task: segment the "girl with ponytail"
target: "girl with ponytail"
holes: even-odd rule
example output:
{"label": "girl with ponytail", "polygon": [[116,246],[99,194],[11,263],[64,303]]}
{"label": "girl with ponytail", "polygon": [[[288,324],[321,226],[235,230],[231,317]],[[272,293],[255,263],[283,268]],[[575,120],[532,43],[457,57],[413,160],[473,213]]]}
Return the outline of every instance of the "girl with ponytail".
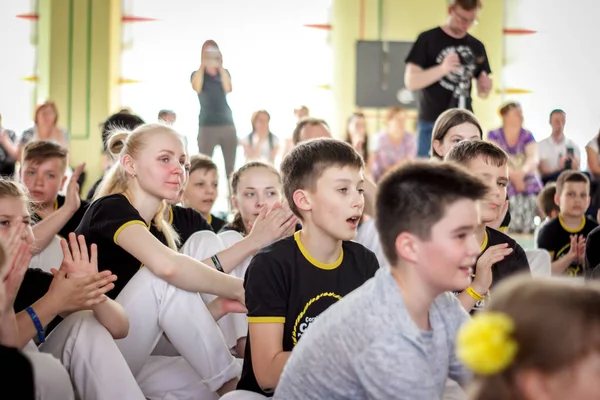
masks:
{"label": "girl with ponytail", "polygon": [[[114,289],[107,294],[123,306],[131,318],[129,336],[116,342],[133,373],[137,377],[159,339],[165,334],[176,349],[211,391],[222,394],[233,389],[241,369],[239,364],[230,353],[215,321],[229,312],[245,312],[243,280],[218,271],[177,251],[179,240],[178,234],[164,217],[167,202],[178,198],[186,179],[184,166],[188,160],[181,136],[171,128],[156,124],[139,125],[133,132],[116,132],[108,139],[107,148],[117,160],[106,175],[77,230],[77,234],[84,235],[88,243],[97,243],[99,270],[110,269],[118,276]],[[212,294],[219,297],[206,306],[198,293]],[[149,229],[152,224],[161,232],[160,241]]]}
{"label": "girl with ponytail", "polygon": [[532,280],[526,277],[515,277],[502,282],[496,287],[489,308],[464,324],[459,331],[456,340],[456,352],[459,359],[476,374],[469,391],[469,400],[543,400],[566,399],[596,399],[600,390],[598,375],[600,362],[600,286],[593,284],[582,285],[574,281],[543,279]]}

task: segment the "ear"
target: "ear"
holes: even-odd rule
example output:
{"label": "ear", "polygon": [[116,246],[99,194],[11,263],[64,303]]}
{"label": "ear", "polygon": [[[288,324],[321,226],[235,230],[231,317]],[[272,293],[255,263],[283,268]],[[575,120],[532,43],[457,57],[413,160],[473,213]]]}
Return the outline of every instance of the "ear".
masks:
{"label": "ear", "polygon": [[443,153],[442,144],[439,140],[433,140],[432,145],[433,151],[439,156]]}
{"label": "ear", "polygon": [[407,232],[403,232],[399,235],[398,235],[395,241],[395,246],[397,254],[402,258],[406,260],[411,263],[417,263],[418,259],[418,252],[419,246],[418,239],[413,235]]}
{"label": "ear", "polygon": [[63,177],[62,177],[60,186],[59,191],[63,190],[66,180],[67,182],[67,178],[64,174]]}
{"label": "ear", "polygon": [[558,193],[556,193],[554,197],[554,201],[556,205],[560,207],[560,197]]}
{"label": "ear", "polygon": [[299,210],[304,211],[311,211],[312,209],[311,201],[309,192],[304,190],[298,189],[293,194],[293,200],[295,205]]}
{"label": "ear", "polygon": [[515,381],[518,392],[522,393],[525,399],[529,399],[544,400],[552,398],[550,389],[547,378],[540,372],[532,370],[525,370],[516,374]]}
{"label": "ear", "polygon": [[125,170],[126,174],[128,177],[135,176],[135,168],[134,161],[130,155],[127,154],[122,157],[121,162]]}

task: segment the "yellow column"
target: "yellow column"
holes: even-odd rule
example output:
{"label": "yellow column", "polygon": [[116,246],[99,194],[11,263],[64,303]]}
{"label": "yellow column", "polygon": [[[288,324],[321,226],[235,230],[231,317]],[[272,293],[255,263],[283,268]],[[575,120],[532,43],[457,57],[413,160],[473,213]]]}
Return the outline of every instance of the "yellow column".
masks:
{"label": "yellow column", "polygon": [[[416,2],[412,0],[334,0],[332,16],[332,42],[334,66],[334,79],[332,87],[336,104],[335,119],[332,123],[335,132],[343,132],[345,128],[345,121],[348,115],[355,110],[356,86],[356,41],[361,39],[361,25],[364,25],[364,40],[414,41],[421,32],[443,24],[447,17],[447,0],[420,0]],[[484,7],[479,16],[479,24],[470,32],[484,43],[491,65],[496,86],[499,87],[503,45],[502,30],[502,21],[503,9],[502,0],[484,0]],[[493,127],[497,122],[495,111],[500,100],[500,95],[493,93],[488,100],[474,102],[474,106],[483,125],[487,128]],[[382,126],[382,122],[370,118],[369,123],[370,133]],[[379,113],[382,119],[385,115],[378,110],[365,110],[370,115]]]}
{"label": "yellow column", "polygon": [[59,125],[68,129],[71,135],[70,158],[71,166],[86,161],[88,178],[85,186],[91,185],[102,173],[100,164],[102,145],[99,125],[118,105],[118,84],[121,42],[121,0],[39,0],[38,103],[47,99],[55,101],[60,112]]}

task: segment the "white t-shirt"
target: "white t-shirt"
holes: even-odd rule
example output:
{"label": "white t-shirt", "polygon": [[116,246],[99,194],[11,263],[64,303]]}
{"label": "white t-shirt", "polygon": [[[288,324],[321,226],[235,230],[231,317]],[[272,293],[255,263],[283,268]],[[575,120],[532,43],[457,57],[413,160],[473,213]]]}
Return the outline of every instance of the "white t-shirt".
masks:
{"label": "white t-shirt", "polygon": [[598,144],[598,135],[596,135],[586,144],[586,148],[589,148],[595,151],[598,155],[598,160],[600,163],[600,152]]}
{"label": "white t-shirt", "polygon": [[580,149],[574,141],[566,137],[561,143],[556,143],[551,136],[539,142],[538,143],[538,150],[540,161],[546,161],[552,170],[558,169],[560,158],[565,155],[569,147],[574,149],[575,157],[580,160],[581,158]]}

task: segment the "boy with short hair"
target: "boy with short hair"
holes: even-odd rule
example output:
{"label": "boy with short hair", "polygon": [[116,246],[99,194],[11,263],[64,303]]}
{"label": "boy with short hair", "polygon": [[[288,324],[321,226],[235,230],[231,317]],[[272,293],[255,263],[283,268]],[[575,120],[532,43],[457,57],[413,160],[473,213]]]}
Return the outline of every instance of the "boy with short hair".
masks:
{"label": "boy with short hair", "polygon": [[556,203],[554,199],[556,194],[556,184],[553,182],[545,185],[542,189],[538,195],[537,200],[539,210],[542,218],[544,218],[541,222],[536,228],[534,232],[534,242],[537,246],[537,241],[541,228],[546,224],[552,219],[558,216],[560,209]]}
{"label": "boy with short hair", "polygon": [[[23,164],[21,168],[21,178],[28,191],[33,204],[32,222],[37,223],[64,206],[70,209],[70,215],[57,234],[66,239],[69,233],[74,232],[81,220],[89,203],[79,199],[78,191],[71,194],[74,198],[68,199],[64,196],[58,194],[67,180],[65,174],[67,166],[68,150],[55,142],[47,141],[32,141],[26,145],[23,151]],[[83,164],[76,168],[71,179],[77,179],[83,168]]]}
{"label": "boy with short hair", "polygon": [[598,224],[585,215],[590,203],[590,182],[586,175],[578,171],[569,170],[561,173],[556,182],[556,193],[554,199],[560,210],[557,217],[551,220],[541,228],[537,240],[538,248],[547,250],[550,254],[552,259],[552,275],[558,275],[565,274],[569,276],[583,276],[586,254],[586,239],[588,235]]}
{"label": "boy with short hair", "polygon": [[348,144],[338,140],[321,138],[304,142],[295,147],[283,160],[281,170],[285,197],[291,209],[302,221],[302,230],[263,249],[255,255],[248,268],[245,280],[246,302],[248,313],[249,332],[242,375],[237,388],[270,396],[277,384],[284,366],[297,343],[323,311],[372,277],[379,268],[375,255],[358,243],[352,242],[364,207],[363,188],[363,173],[364,163],[360,155]]}
{"label": "boy with short hair", "polygon": [[530,268],[525,252],[520,245],[507,235],[486,225],[498,218],[498,214],[505,202],[509,178],[508,171],[508,157],[504,150],[491,142],[480,140],[458,142],[446,156],[445,161],[459,164],[488,184],[489,189],[487,195],[480,203],[480,212],[481,222],[476,231],[476,237],[480,246],[480,252],[474,272],[473,279],[469,288],[458,295],[458,299],[468,312],[481,310],[485,305],[485,299],[490,289],[500,281],[514,274],[522,272],[530,274]]}
{"label": "boy with short hair", "polygon": [[293,352],[285,368],[274,398],[287,399],[395,399],[440,399],[448,376],[464,385],[470,377],[468,370],[457,360],[454,349],[455,336],[461,324],[469,318],[463,307],[450,291],[469,287],[472,268],[479,253],[479,243],[474,235],[481,222],[478,215],[478,201],[484,198],[488,188],[483,182],[452,163],[436,163],[416,161],[404,165],[385,176],[379,185],[376,223],[383,248],[391,268],[379,270],[375,277],[322,314]]}
{"label": "boy with short hair", "polygon": [[226,221],[215,216],[210,211],[218,195],[218,172],[217,167],[210,157],[203,155],[195,155],[190,158],[189,178],[183,194],[182,201],[186,207],[191,207],[200,213],[211,226],[214,232],[218,233],[226,223]]}

